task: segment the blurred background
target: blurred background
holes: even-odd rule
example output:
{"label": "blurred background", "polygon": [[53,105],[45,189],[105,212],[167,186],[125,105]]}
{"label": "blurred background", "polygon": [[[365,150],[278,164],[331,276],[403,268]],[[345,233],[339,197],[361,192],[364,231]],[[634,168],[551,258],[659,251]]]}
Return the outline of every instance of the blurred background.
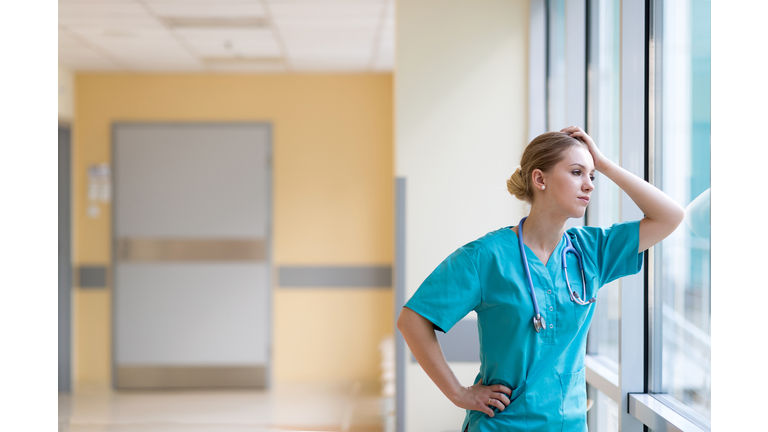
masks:
{"label": "blurred background", "polygon": [[[635,47],[623,46],[621,0],[489,0],[461,2],[372,0],[59,0],[59,429],[66,431],[459,431],[464,414],[438,391],[410,354],[393,326],[401,307],[428,274],[454,249],[495,229],[516,224],[528,209],[508,194],[505,184],[528,141],[544,131],[584,124],[607,155],[645,176],[642,153],[655,148],[650,179],[683,205],[697,210],[657,253],[653,392],[667,395],[707,426],[710,411],[709,176],[709,4],[708,0],[623,2],[654,7],[655,36]],[[620,282],[606,288],[590,336],[591,371],[608,379],[590,379],[590,427],[600,431],[620,429],[618,372],[620,361]],[[644,59],[648,41],[656,41],[656,62],[649,66],[656,81],[652,130],[640,119],[620,116],[622,84],[638,78],[620,67],[621,56]],[[469,386],[478,369],[476,317],[472,313],[439,340],[456,375]],[[606,183],[580,224],[607,225],[630,217],[618,189]],[[638,122],[654,140],[634,144],[620,133]],[[633,86],[644,94],[643,74]]]}

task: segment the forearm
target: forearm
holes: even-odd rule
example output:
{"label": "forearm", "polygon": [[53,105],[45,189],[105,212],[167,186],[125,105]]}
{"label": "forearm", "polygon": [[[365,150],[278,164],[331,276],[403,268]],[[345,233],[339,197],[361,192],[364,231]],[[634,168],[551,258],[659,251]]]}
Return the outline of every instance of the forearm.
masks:
{"label": "forearm", "polygon": [[397,322],[397,326],[417,361],[430,378],[448,399],[455,403],[457,397],[463,387],[449,366],[437,339],[431,322],[409,308],[404,307]]}
{"label": "forearm", "polygon": [[609,160],[605,160],[597,170],[611,180],[630,197],[645,215],[641,222],[640,243],[639,251],[642,251],[662,240],[675,230],[682,221],[685,214],[684,209],[670,197],[654,186]]}

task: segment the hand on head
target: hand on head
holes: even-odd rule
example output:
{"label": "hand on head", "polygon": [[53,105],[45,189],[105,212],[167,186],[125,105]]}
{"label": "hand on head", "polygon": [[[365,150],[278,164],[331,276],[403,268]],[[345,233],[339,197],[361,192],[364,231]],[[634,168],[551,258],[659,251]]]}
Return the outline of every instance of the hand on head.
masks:
{"label": "hand on head", "polygon": [[576,126],[571,126],[562,129],[560,132],[569,134],[569,136],[573,137],[584,143],[587,147],[593,158],[596,171],[601,171],[602,167],[607,160],[597,147],[591,137],[582,129]]}

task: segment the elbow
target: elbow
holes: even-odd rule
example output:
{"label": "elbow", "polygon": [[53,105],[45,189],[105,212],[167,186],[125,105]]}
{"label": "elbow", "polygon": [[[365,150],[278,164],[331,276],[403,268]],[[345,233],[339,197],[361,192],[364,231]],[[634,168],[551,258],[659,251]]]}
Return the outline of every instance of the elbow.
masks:
{"label": "elbow", "polygon": [[686,212],[684,208],[678,204],[675,213],[674,217],[675,225],[675,229],[682,223],[685,218],[686,214]]}
{"label": "elbow", "polygon": [[406,316],[406,309],[407,308],[403,307],[396,323],[396,326],[398,330],[402,333],[403,333],[404,328],[406,325],[405,320],[406,322],[405,314]]}
{"label": "elbow", "polygon": [[677,207],[674,212],[671,219],[674,221],[675,226],[673,230],[673,231],[679,227],[681,223],[685,220],[685,209],[679,204],[677,204]]}

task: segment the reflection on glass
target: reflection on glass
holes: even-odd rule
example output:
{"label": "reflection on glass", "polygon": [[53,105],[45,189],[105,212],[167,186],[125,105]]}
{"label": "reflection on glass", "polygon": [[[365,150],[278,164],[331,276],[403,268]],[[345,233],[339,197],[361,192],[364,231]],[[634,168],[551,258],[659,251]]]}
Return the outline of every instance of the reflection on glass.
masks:
{"label": "reflection on glass", "polygon": [[710,192],[710,76],[711,52],[710,1],[690,0],[675,2],[657,2],[654,21],[655,66],[654,183],[686,208],[686,220],[672,235],[654,248],[653,334],[651,390],[655,393],[666,393],[710,420],[711,404],[711,350],[710,231],[709,222]]}
{"label": "reflection on glass", "polygon": [[565,42],[565,0],[547,0],[548,29],[547,44],[548,53],[547,64],[547,130],[552,131],[559,130],[567,126],[565,122],[566,104],[565,92],[566,88]]}
{"label": "reflection on glass", "polygon": [[619,409],[618,404],[609,397],[594,387],[587,385],[587,395],[588,399],[593,401],[592,407],[588,410],[587,415],[588,430],[600,432],[618,432],[619,428]]}
{"label": "reflection on glass", "polygon": [[[620,40],[620,7],[619,0],[589,0],[588,60],[587,131],[593,138],[605,156],[616,162],[619,162],[619,142]],[[615,281],[601,288],[590,333],[590,339],[588,349],[591,355],[604,357],[614,364],[618,364],[618,347],[619,281]],[[597,173],[587,217],[587,226],[609,226],[620,221],[619,214],[620,190],[613,182]]]}

